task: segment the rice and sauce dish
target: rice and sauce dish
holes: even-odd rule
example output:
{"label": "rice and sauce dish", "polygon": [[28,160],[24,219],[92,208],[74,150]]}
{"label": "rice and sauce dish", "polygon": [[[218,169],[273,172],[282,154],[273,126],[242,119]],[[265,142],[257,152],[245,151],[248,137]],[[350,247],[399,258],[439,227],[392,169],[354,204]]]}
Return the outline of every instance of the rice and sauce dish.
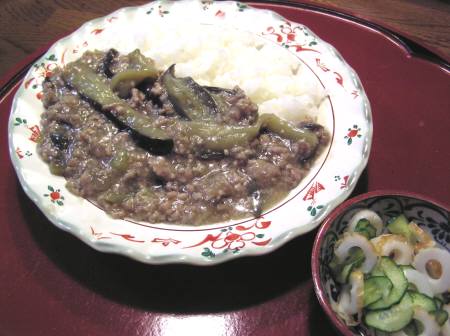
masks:
{"label": "rice and sauce dish", "polygon": [[37,151],[55,175],[64,176],[67,181],[66,187],[74,194],[88,199],[115,218],[126,218],[153,223],[166,223],[198,225],[248,217],[257,217],[266,209],[283,199],[306,175],[311,164],[329,143],[329,133],[317,120],[318,112],[326,94],[314,78],[288,53],[250,34],[237,38],[232,30],[220,32],[212,43],[205,42],[214,31],[206,30],[198,43],[188,39],[175,51],[155,37],[145,51],[136,49],[126,53],[113,49],[87,51],[79,59],[56,69],[43,82],[43,103],[45,110],[41,117],[42,132]]}

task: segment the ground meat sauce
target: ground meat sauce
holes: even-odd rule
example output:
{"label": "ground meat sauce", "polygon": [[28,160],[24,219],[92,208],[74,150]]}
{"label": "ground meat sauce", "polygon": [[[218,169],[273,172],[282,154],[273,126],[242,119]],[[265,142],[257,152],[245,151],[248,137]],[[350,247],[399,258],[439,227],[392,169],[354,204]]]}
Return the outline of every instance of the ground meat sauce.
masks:
{"label": "ground meat sauce", "polygon": [[[319,148],[313,148],[303,141],[296,142],[264,129],[250,141],[219,151],[204,149],[201,138],[187,134],[185,128],[176,126],[166,127],[173,140],[169,147],[165,141],[152,141],[141,136],[115,119],[97,104],[67,84],[63,77],[64,69],[58,68],[43,82],[43,103],[46,110],[42,116],[42,137],[38,147],[38,154],[49,164],[51,172],[66,177],[67,187],[72,193],[90,200],[115,218],[127,218],[154,223],[171,223],[197,225],[258,215],[265,209],[281,199],[300,182],[307,172],[313,159],[328,142],[328,136],[322,127],[307,121],[297,127],[308,129],[316,134],[319,140]],[[153,118],[155,125],[163,129],[174,120],[186,119],[174,105],[159,77],[156,81],[143,81],[132,87],[124,98],[129,106],[140,113]],[[258,108],[237,86],[233,89],[207,88],[216,99],[221,107],[213,117],[213,122],[219,125],[254,125],[258,118]],[[86,52],[78,62],[85,64],[108,83],[114,75],[133,66],[129,56],[111,50],[107,52]]]}

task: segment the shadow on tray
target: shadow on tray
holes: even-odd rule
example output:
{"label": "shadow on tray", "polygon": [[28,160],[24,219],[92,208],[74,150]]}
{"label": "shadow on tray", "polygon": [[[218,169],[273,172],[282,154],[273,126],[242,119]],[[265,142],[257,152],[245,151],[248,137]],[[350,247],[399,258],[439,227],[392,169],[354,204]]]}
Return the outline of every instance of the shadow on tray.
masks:
{"label": "shadow on tray", "polygon": [[[307,288],[313,297],[309,299],[317,305],[311,285],[311,277],[310,260],[315,231],[294,239],[272,253],[263,256],[239,258],[219,265],[202,267],[178,264],[153,266],[141,263],[122,256],[97,252],[73,236],[55,227],[46,218],[18,186],[18,196],[24,217],[32,238],[44,254],[60,269],[67,275],[85,287],[112,301],[140,309],[173,313],[192,313],[228,311],[253,306],[280,296],[300,286]],[[367,173],[363,175],[356,189],[363,192],[367,184]]]}

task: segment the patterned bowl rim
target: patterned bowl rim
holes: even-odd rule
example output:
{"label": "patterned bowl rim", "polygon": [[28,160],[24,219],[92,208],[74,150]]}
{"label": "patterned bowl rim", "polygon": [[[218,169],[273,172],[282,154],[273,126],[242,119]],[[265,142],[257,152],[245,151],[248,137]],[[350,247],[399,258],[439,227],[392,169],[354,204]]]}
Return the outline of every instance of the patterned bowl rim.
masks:
{"label": "patterned bowl rim", "polygon": [[[208,259],[186,253],[168,253],[155,258],[133,250],[131,254],[129,248],[118,245],[104,244],[79,231],[75,230],[62,219],[47,211],[38,199],[38,195],[36,191],[28,187],[22,172],[19,160],[15,155],[15,149],[13,145],[13,136],[12,127],[13,113],[10,114],[8,133],[9,151],[10,157],[21,185],[26,194],[47,218],[51,222],[59,228],[72,234],[85,243],[98,251],[123,255],[144,263],[153,264],[181,263],[202,266],[219,264],[239,257],[254,256],[270,253],[294,238],[309,232],[319,226],[328,213],[347,198],[353,191],[357,182],[368,162],[371,150],[373,134],[373,123],[371,107],[365,91],[358,75],[355,71],[332,45],[324,41],[307,27],[300,23],[286,19],[275,11],[267,9],[262,9],[245,5],[254,10],[268,12],[275,18],[301,25],[307,32],[326,48],[327,52],[337,59],[350,75],[353,83],[359,91],[361,99],[361,110],[364,114],[367,127],[361,159],[353,170],[345,188],[333,196],[332,200],[327,204],[328,208],[309,221],[307,225],[278,232],[273,238],[270,244],[263,246],[258,246],[243,249],[240,253],[235,254],[229,253],[222,258]],[[110,16],[119,15],[123,13],[145,7],[151,4],[172,2],[168,0],[156,0],[145,4],[121,8],[104,16],[87,21],[73,32],[61,38],[47,49],[51,50],[60,43],[67,40],[72,36],[97,23],[103,22]],[[217,229],[218,223],[201,227],[190,226],[196,231],[205,231]],[[14,97],[11,111],[15,110],[18,103],[18,95],[23,90],[22,86]],[[219,3],[240,3],[235,1],[220,1]],[[313,178],[304,188],[306,190],[312,184]],[[38,61],[44,59],[46,52]],[[178,231],[175,226],[173,231]],[[220,227],[225,226],[224,222]]]}
{"label": "patterned bowl rim", "polygon": [[326,218],[320,227],[316,235],[312,251],[311,264],[312,276],[315,293],[322,308],[337,329],[345,336],[355,336],[340,319],[338,319],[328,300],[320,278],[320,264],[319,259],[321,247],[326,234],[333,222],[349,208],[353,205],[366,200],[381,197],[402,197],[415,199],[427,203],[431,204],[444,210],[450,213],[450,206],[443,203],[431,197],[419,193],[399,190],[376,190],[353,197],[347,200],[334,209]]}

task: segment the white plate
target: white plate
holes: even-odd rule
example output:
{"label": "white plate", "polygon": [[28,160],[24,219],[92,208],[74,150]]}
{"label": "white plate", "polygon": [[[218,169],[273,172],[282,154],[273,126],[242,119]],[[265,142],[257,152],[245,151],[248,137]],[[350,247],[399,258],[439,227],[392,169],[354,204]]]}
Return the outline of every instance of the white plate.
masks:
{"label": "white plate", "polygon": [[[222,2],[188,0],[174,2],[160,1],[137,7],[124,8],[104,17],[87,22],[75,32],[55,43],[49,50],[29,71],[15,97],[9,122],[9,141],[10,155],[20,181],[25,191],[52,223],[76,236],[97,250],[122,254],[143,262],[155,264],[179,262],[201,265],[210,265],[243,256],[264,254],[275,249],[291,239],[307,232],[318,226],[327,214],[350,194],[367,162],[371,146],[372,124],[370,105],[357,75],[345,62],[334,48],[321,40],[308,29],[299,23],[291,22],[271,11],[252,8],[245,4],[230,1]],[[106,50],[113,47],[123,52],[139,47],[146,29],[151,29],[152,25],[166,25],[169,31],[174,22],[197,25],[201,24],[204,28],[222,26],[258,36],[293,55],[300,64],[304,64],[325,89],[328,94],[320,121],[332,134],[331,144],[316,161],[311,170],[298,187],[291,191],[287,198],[259,218],[196,227],[161,224],[139,223],[127,220],[115,220],[86,200],[75,196],[66,189],[64,178],[50,174],[48,167],[36,154],[36,140],[39,135],[40,114],[44,111],[40,98],[42,80],[54,67],[74,60],[87,50],[97,49]]]}

